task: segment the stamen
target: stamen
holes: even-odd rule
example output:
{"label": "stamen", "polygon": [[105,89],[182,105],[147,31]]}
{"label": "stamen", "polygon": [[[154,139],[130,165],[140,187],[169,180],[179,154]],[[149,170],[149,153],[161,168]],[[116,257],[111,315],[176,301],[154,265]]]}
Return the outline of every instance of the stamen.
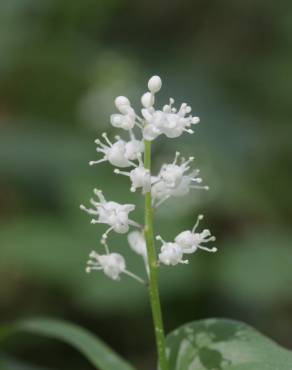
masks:
{"label": "stamen", "polygon": [[194,161],[194,157],[192,156],[190,157],[189,158],[189,159],[182,164],[185,166],[186,166],[190,163]]}
{"label": "stamen", "polygon": [[191,185],[190,188],[195,189],[201,189],[209,191],[207,190],[209,190],[209,186],[205,186]]}
{"label": "stamen", "polygon": [[191,177],[191,181],[198,183],[201,183],[203,181],[202,178],[197,178],[193,177],[192,179]]}
{"label": "stamen", "polygon": [[217,248],[216,247],[210,248],[209,248],[202,246],[198,246],[198,248],[208,252],[214,253],[217,252]]}
{"label": "stamen", "polygon": [[96,202],[92,197],[90,200],[90,203],[96,207],[96,208],[100,206],[102,204],[98,202]]}
{"label": "stamen", "polygon": [[98,189],[95,188],[94,190],[94,194],[97,195],[97,196],[99,199],[101,203],[105,203],[106,201],[105,197],[103,195],[102,191]]}
{"label": "stamen", "polygon": [[89,164],[90,166],[101,163],[106,161],[106,159],[105,158],[95,161],[89,161]]}
{"label": "stamen", "polygon": [[103,135],[102,136],[110,147],[112,147],[113,144],[112,144],[108,138],[107,133],[105,132],[101,134]]}
{"label": "stamen", "polygon": [[97,215],[97,211],[90,208],[86,208],[82,203],[80,206],[80,209],[91,215]]}
{"label": "stamen", "polygon": [[174,161],[172,163],[175,165],[176,164],[178,159],[180,155],[180,152],[178,151],[176,151]]}
{"label": "stamen", "polygon": [[130,172],[124,171],[120,171],[119,169],[115,169],[114,172],[115,174],[119,174],[127,176],[130,176]]}
{"label": "stamen", "polygon": [[215,241],[216,241],[216,237],[214,236],[209,237],[211,238],[205,239],[204,238],[204,242]]}
{"label": "stamen", "polygon": [[93,224],[99,224],[100,222],[98,220],[94,219],[92,219],[90,223]]}
{"label": "stamen", "polygon": [[200,222],[204,217],[201,213],[200,215],[198,215],[195,225],[193,226],[192,233],[194,233],[198,226]]}
{"label": "stamen", "polygon": [[185,264],[189,264],[189,260],[182,260],[178,263]]}
{"label": "stamen", "polygon": [[158,235],[154,238],[157,240],[162,242],[162,244],[166,244],[167,242],[159,235]]}
{"label": "stamen", "polygon": [[106,145],[102,143],[100,139],[96,139],[95,142],[96,144],[101,146],[101,147],[105,149],[106,148],[108,147]]}

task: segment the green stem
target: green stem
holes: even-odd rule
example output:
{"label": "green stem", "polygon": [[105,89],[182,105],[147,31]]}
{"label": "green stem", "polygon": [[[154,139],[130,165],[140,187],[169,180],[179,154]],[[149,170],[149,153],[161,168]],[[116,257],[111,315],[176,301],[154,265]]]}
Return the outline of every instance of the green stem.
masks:
{"label": "green stem", "polygon": [[[152,314],[154,326],[160,370],[168,370],[168,366],[165,347],[165,337],[164,333],[161,309],[159,293],[158,289],[157,268],[156,254],[155,251],[153,229],[153,211],[151,197],[151,190],[145,194],[145,226],[144,231],[147,248],[149,271],[149,292]],[[144,143],[145,147],[144,152],[144,167],[151,172],[151,142],[145,140]]]}

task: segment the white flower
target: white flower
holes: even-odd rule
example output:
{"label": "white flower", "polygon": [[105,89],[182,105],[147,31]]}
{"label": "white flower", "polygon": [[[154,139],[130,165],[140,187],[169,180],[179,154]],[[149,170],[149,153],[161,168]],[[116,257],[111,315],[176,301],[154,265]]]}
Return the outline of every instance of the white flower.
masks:
{"label": "white flower", "polygon": [[131,232],[128,235],[128,242],[132,250],[143,257],[147,259],[147,251],[145,239],[143,233],[139,231],[136,230]]}
{"label": "white flower", "polygon": [[114,280],[119,281],[120,279],[120,275],[123,273],[129,276],[139,282],[145,285],[145,281],[135,274],[131,272],[126,269],[126,265],[124,257],[118,253],[110,253],[107,246],[105,242],[106,248],[106,254],[99,254],[93,250],[89,255],[89,259],[87,262],[86,272],[89,273],[93,270],[101,270],[110,278]]}
{"label": "white flower", "polygon": [[144,142],[136,139],[132,132],[131,134],[131,140],[126,143],[125,148],[125,155],[128,160],[137,160],[140,155],[144,152]]}
{"label": "white flower", "polygon": [[210,248],[200,245],[204,243],[211,241],[215,241],[217,239],[212,235],[208,229],[204,229],[201,233],[196,232],[199,222],[203,219],[203,215],[199,215],[195,224],[192,230],[187,230],[182,232],[176,236],[175,241],[182,249],[184,253],[188,254],[193,253],[198,249],[201,249],[210,252],[217,252],[217,247]]}
{"label": "white flower", "polygon": [[110,142],[105,132],[102,135],[108,145],[104,144],[98,139],[94,142],[98,145],[96,151],[104,154],[104,157],[102,159],[95,161],[90,161],[89,164],[92,165],[101,163],[107,161],[109,161],[112,165],[120,167],[127,167],[132,166],[132,162],[126,157],[126,142],[118,138],[114,144]]}
{"label": "white flower", "polygon": [[162,166],[156,181],[151,190],[152,194],[153,201],[153,205],[156,207],[160,205],[165,201],[171,196],[177,197],[185,195],[192,189],[200,189],[209,190],[208,186],[204,186],[196,185],[201,183],[202,179],[198,176],[200,171],[198,169],[194,170],[187,174],[186,172],[190,170],[189,164],[195,159],[191,156],[187,161],[183,158],[181,159],[180,164],[176,164],[181,153],[176,152],[175,158],[173,162],[169,164],[165,164]]}
{"label": "white flower", "polygon": [[183,196],[189,193],[190,189],[196,189],[209,190],[209,187],[207,186],[196,185],[196,183],[200,183],[202,181],[200,177],[197,177],[197,176],[199,172],[198,170],[193,170],[190,174],[186,175],[183,176],[181,181],[178,186],[171,189],[170,190],[170,196],[178,197]]}
{"label": "white flower", "polygon": [[139,164],[140,165],[135,168],[129,172],[125,171],[120,171],[119,169],[115,169],[113,173],[120,174],[121,174],[129,177],[132,183],[132,185],[130,189],[132,192],[135,192],[137,188],[142,188],[142,193],[145,194],[145,193],[150,191],[152,179],[151,178],[150,172],[149,170],[144,168],[144,165],[140,154],[138,157]]}
{"label": "white flower", "polygon": [[[167,185],[168,186],[172,188],[177,187],[181,182],[183,178],[184,173],[188,171],[191,168],[188,166],[194,159],[194,157],[190,157],[186,162],[183,157],[179,166],[177,163],[177,161],[181,153],[177,152],[176,152],[174,160],[171,164],[164,164],[161,168],[159,175],[159,176]],[[200,182],[203,180],[197,177],[196,182]]]}
{"label": "white flower", "polygon": [[87,264],[86,272],[89,273],[93,270],[101,270],[109,277],[114,280],[120,280],[120,274],[126,271],[126,266],[124,257],[120,254],[116,253],[112,253],[100,255],[94,251],[92,251],[89,256],[90,258]]}
{"label": "white flower", "polygon": [[150,191],[151,187],[151,179],[150,172],[149,170],[144,168],[144,166],[139,166],[129,172],[123,171],[118,170],[120,169],[116,169],[115,168],[114,173],[119,174],[121,174],[129,177],[132,183],[130,190],[133,192],[135,192],[137,188],[142,188],[142,193],[145,194],[145,193]]}
{"label": "white flower", "polygon": [[191,125],[199,123],[199,117],[194,117],[190,115],[185,116],[191,112],[191,107],[186,104],[187,103],[182,103],[179,111],[172,107],[173,102],[174,104],[174,99],[170,99],[170,104],[163,107],[163,111],[165,115],[165,119],[164,124],[162,128],[162,132],[169,138],[175,138],[180,136],[184,132],[192,134],[194,130],[190,129]]}
{"label": "white flower", "polygon": [[149,276],[149,269],[147,251],[146,242],[143,233],[139,231],[136,230],[131,232],[128,235],[128,241],[129,245],[132,250],[143,258],[146,271]]}
{"label": "white flower", "polygon": [[98,196],[98,201],[93,200],[95,199],[90,199],[90,203],[92,204],[94,208],[87,208],[83,205],[80,206],[80,208],[89,214],[98,217],[91,220],[92,224],[100,223],[101,224],[106,224],[111,227],[103,234],[102,239],[106,239],[109,232],[113,230],[118,233],[127,233],[129,229],[129,225],[140,227],[138,223],[129,219],[129,213],[135,209],[135,205],[131,204],[124,204],[124,205],[111,201],[107,201],[100,190],[94,189],[94,193]]}
{"label": "white flower", "polygon": [[157,236],[156,239],[161,241],[162,243],[161,251],[158,256],[160,262],[166,265],[176,265],[179,263],[188,263],[188,261],[182,259],[183,255],[183,252],[181,248],[178,244],[169,242],[165,242],[160,236]]}
{"label": "white flower", "polygon": [[98,145],[96,151],[104,154],[104,157],[102,159],[95,161],[90,161],[88,165],[93,165],[108,161],[113,165],[119,167],[123,168],[128,167],[135,165],[132,161],[137,159],[140,154],[144,151],[144,144],[142,141],[136,140],[133,134],[130,134],[131,140],[127,142],[123,140],[118,136],[115,136],[116,140],[116,143],[111,143],[108,138],[106,133],[103,133],[102,136],[106,141],[107,145],[103,143],[98,139],[94,142]]}

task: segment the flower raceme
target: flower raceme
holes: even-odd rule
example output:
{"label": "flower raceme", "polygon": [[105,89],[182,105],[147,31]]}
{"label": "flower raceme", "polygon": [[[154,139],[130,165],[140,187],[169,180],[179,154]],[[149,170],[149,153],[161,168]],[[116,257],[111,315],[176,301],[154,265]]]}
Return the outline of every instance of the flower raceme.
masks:
{"label": "flower raceme", "polygon": [[[154,109],[156,95],[163,85],[159,76],[152,76],[148,82],[148,91],[143,94],[141,98],[142,109],[138,115],[127,97],[119,96],[114,100],[118,113],[111,114],[110,121],[112,126],[127,132],[128,140],[124,139],[119,136],[115,136],[114,141],[110,140],[106,133],[102,133],[102,140],[96,139],[97,146],[96,150],[102,157],[88,163],[92,165],[108,162],[115,167],[114,173],[129,177],[131,184],[130,189],[133,193],[139,188],[143,195],[151,193],[152,207],[156,208],[170,198],[184,196],[192,189],[199,189],[208,190],[208,186],[201,185],[202,181],[198,169],[192,169],[193,157],[186,159],[176,152],[174,159],[171,163],[163,164],[157,175],[152,175],[150,170],[144,167],[143,158],[145,147],[145,142],[155,140],[158,136],[163,135],[170,139],[179,137],[184,133],[193,134],[193,126],[199,123],[199,117],[191,115],[191,107],[183,102],[178,110],[174,106],[174,99],[170,98],[168,103],[160,109]],[[100,254],[94,251],[90,253],[86,271],[100,270],[113,280],[120,280],[120,274],[126,274],[141,282],[145,283],[141,278],[127,270],[125,259],[121,254],[110,252],[107,242],[108,235],[111,231],[121,234],[125,234],[129,232],[131,225],[137,229],[128,233],[128,243],[131,249],[143,258],[146,270],[149,276],[149,268],[146,243],[144,237],[142,227],[135,221],[129,218],[129,213],[135,210],[135,204],[120,204],[116,202],[106,200],[101,190],[94,189],[94,193],[98,199],[90,198],[91,209],[81,205],[81,209],[92,216],[91,224],[105,224],[109,226],[102,236],[101,241],[105,248],[105,254]],[[203,244],[215,240],[208,229],[198,232],[196,230],[203,216],[200,214],[192,230],[183,231],[175,237],[173,242],[166,242],[159,236],[155,237],[162,242],[157,264],[173,265],[189,262],[183,258],[185,254],[192,254],[199,249],[211,252],[217,251],[216,247],[208,248]],[[140,132],[139,139],[134,135]]]}

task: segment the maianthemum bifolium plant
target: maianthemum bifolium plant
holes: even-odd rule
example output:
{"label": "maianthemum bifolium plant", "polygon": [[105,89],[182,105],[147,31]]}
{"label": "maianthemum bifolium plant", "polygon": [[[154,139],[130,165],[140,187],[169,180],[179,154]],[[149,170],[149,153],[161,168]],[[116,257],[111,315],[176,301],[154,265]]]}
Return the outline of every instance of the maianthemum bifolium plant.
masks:
{"label": "maianthemum bifolium plant", "polygon": [[[216,247],[208,248],[204,244],[215,239],[208,229],[198,232],[199,221],[204,217],[199,215],[195,224],[192,229],[183,231],[177,235],[173,241],[167,242],[158,234],[155,238],[163,244],[157,256],[154,240],[153,227],[153,210],[160,206],[171,197],[180,197],[188,194],[191,189],[208,189],[208,187],[200,185],[202,181],[198,169],[192,169],[193,157],[186,159],[176,152],[172,163],[163,164],[158,174],[154,175],[151,170],[151,144],[158,136],[163,135],[170,139],[176,138],[185,133],[193,134],[193,127],[199,123],[199,118],[191,115],[191,107],[183,102],[178,110],[173,105],[175,100],[170,98],[169,103],[163,106],[162,110],[154,108],[155,95],[161,88],[162,82],[159,76],[152,76],[148,82],[148,92],[144,93],[141,98],[142,107],[140,115],[136,113],[127,97],[119,95],[115,100],[115,105],[119,113],[111,115],[111,124],[125,132],[128,136],[127,142],[118,135],[112,143],[105,132],[102,135],[104,141],[96,139],[97,151],[101,156],[99,160],[88,162],[92,165],[107,161],[116,168],[113,172],[129,177],[131,184],[130,190],[134,192],[139,189],[145,198],[145,224],[141,225],[129,217],[130,212],[136,208],[134,204],[120,204],[114,201],[108,201],[101,190],[94,189],[95,198],[90,198],[91,208],[86,208],[83,204],[79,207],[93,217],[90,223],[105,224],[109,227],[102,236],[101,243],[105,250],[101,253],[91,251],[87,265],[86,272],[100,270],[113,280],[120,280],[123,273],[148,286],[154,326],[160,370],[168,370],[163,323],[158,289],[157,270],[160,265],[174,266],[180,263],[188,263],[184,256],[194,253],[199,249],[211,252],[217,252]],[[108,236],[111,231],[122,234],[128,233],[128,240],[130,247],[144,259],[147,276],[146,281],[128,270],[123,256],[119,253],[111,252],[108,241]],[[129,168],[128,172],[118,168]],[[134,130],[139,131],[138,139]],[[130,227],[137,229],[130,232]]]}
{"label": "maianthemum bifolium plant", "polygon": [[[148,91],[141,96],[142,109],[139,115],[134,111],[128,98],[119,95],[114,102],[119,113],[111,115],[111,124],[123,131],[128,140],[117,136],[111,141],[104,132],[101,139],[96,139],[98,159],[89,163],[93,165],[108,161],[114,168],[115,174],[129,177],[131,192],[140,191],[145,199],[145,218],[143,226],[130,218],[130,214],[136,207],[132,204],[122,204],[108,200],[101,190],[95,189],[89,206],[81,205],[81,209],[90,215],[92,224],[106,224],[107,228],[101,237],[99,248],[90,253],[86,269],[88,273],[100,271],[116,282],[127,276],[134,279],[148,289],[154,326],[158,359],[157,369],[161,370],[292,370],[292,352],[283,348],[245,324],[235,321],[223,319],[210,319],[191,322],[180,327],[165,337],[158,287],[157,271],[161,265],[174,266],[178,264],[187,264],[189,256],[199,250],[210,252],[217,252],[216,246],[206,244],[215,240],[208,229],[201,230],[199,223],[203,216],[199,214],[191,229],[182,231],[171,241],[166,241],[159,235],[154,236],[153,217],[154,211],[171,197],[180,197],[188,194],[192,190],[208,190],[207,186],[203,185],[198,169],[193,168],[193,157],[186,159],[177,151],[171,163],[163,164],[158,174],[151,173],[151,144],[158,136],[163,135],[170,139],[176,138],[185,133],[192,134],[194,126],[199,123],[199,118],[191,115],[191,108],[183,102],[178,110],[173,107],[174,102],[173,98],[160,110],[154,108],[155,94],[161,89],[162,83],[160,77],[154,76],[148,80]],[[95,368],[102,370],[134,370],[133,366],[123,359],[97,337],[79,326],[64,321],[45,318],[35,318],[18,321],[0,328],[0,339],[18,331],[23,331],[61,340],[79,350],[92,364]],[[144,259],[145,269],[144,275],[138,276],[130,271],[122,254],[112,251],[111,233],[127,234],[129,247]],[[0,352],[0,369],[11,370],[20,369],[33,370],[37,367],[23,366],[8,358],[2,358]],[[159,245],[155,246],[155,238]]]}

